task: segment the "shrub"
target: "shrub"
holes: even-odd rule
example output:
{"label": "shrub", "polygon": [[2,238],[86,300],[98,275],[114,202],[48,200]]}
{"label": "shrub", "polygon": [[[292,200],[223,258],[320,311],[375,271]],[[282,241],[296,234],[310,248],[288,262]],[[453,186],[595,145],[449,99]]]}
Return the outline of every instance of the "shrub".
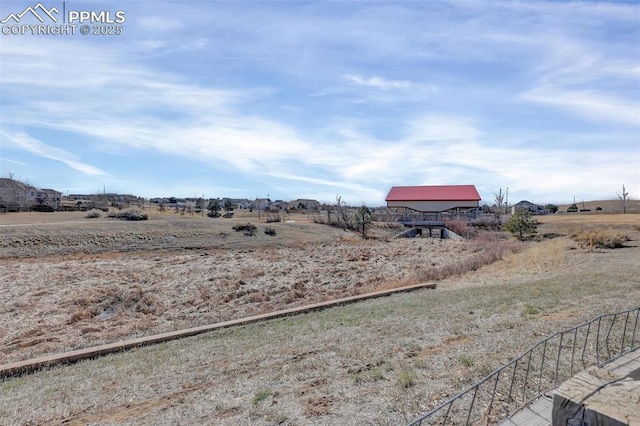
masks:
{"label": "shrub", "polygon": [[88,218],[100,218],[102,215],[102,211],[94,208],[86,212],[85,216],[83,217]]}
{"label": "shrub", "polygon": [[552,204],[547,204],[545,207],[550,213],[555,214],[559,209],[560,208],[556,205]]}
{"label": "shrub", "polygon": [[144,212],[140,209],[136,207],[132,207],[130,208],[124,209],[111,212],[108,215],[109,218],[113,218],[132,221],[147,220],[148,218],[148,214]]}
{"label": "shrub", "polygon": [[272,227],[268,226],[267,228],[266,226],[264,233],[271,236],[275,236],[276,234],[276,230]]}
{"label": "shrub", "polygon": [[256,226],[249,222],[245,224],[236,224],[231,228],[237,232],[242,232],[247,236],[253,236],[256,234],[257,228]]}
{"label": "shrub", "polygon": [[265,389],[257,392],[254,396],[252,400],[253,405],[256,406],[262,401],[266,399],[274,393],[269,389]]}
{"label": "shrub", "polygon": [[618,248],[623,247],[625,242],[629,241],[629,238],[625,235],[614,231],[599,229],[601,230],[574,230],[570,236],[583,248],[593,249],[596,248]]}
{"label": "shrub", "polygon": [[472,237],[474,232],[470,226],[468,221],[466,219],[457,217],[457,218],[446,219],[444,222],[446,227],[450,230],[464,238],[468,238]]}
{"label": "shrub", "polygon": [[489,230],[501,230],[501,225],[499,220],[496,215],[490,214],[492,215],[482,215],[470,221],[469,223],[472,227]]}
{"label": "shrub", "polygon": [[529,316],[536,315],[540,314],[541,310],[539,307],[528,304],[526,304],[522,314],[523,317]]}
{"label": "shrub", "polygon": [[472,357],[468,355],[464,354],[463,354],[459,356],[458,361],[464,366],[468,368],[472,367],[474,365],[474,361]]}
{"label": "shrub", "polygon": [[266,221],[267,223],[280,222],[284,221],[284,215],[281,216],[281,212],[278,210],[267,210],[266,213]]}
{"label": "shrub", "polygon": [[220,215],[219,210],[220,212],[221,208],[219,200],[215,199],[216,200],[211,200],[208,205],[207,208],[209,211],[208,216],[211,217],[219,217]]}
{"label": "shrub", "polygon": [[407,389],[414,386],[416,383],[415,371],[408,369],[404,369],[400,371],[399,381],[399,385],[403,388]]}
{"label": "shrub", "polygon": [[504,228],[509,232],[517,236],[520,240],[524,239],[526,235],[535,234],[537,231],[537,225],[534,219],[532,219],[531,213],[525,209],[518,209],[504,225]]}

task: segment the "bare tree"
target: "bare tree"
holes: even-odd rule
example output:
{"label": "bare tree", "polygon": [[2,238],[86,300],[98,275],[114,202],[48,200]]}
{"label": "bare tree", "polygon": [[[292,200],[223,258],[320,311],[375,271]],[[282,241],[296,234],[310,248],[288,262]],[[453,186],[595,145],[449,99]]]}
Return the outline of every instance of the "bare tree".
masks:
{"label": "bare tree", "polygon": [[503,205],[505,197],[505,196],[502,191],[502,188],[500,188],[498,193],[494,193],[495,197],[496,207],[495,215],[496,221],[498,225],[501,225],[501,215],[503,212]]}
{"label": "bare tree", "polygon": [[196,208],[196,202],[192,201],[187,201],[185,202],[185,206],[183,209],[183,215],[185,212],[193,216],[194,213]]}
{"label": "bare tree", "polygon": [[502,213],[503,205],[505,196],[504,195],[502,191],[502,188],[500,188],[498,193],[495,193],[495,200],[498,211],[498,213]]}
{"label": "bare tree", "polygon": [[626,214],[627,206],[628,206],[628,202],[630,199],[629,194],[626,190],[624,183],[622,186],[622,192],[618,194],[618,199],[621,201],[623,209],[623,214]]}
{"label": "bare tree", "polygon": [[342,201],[341,196],[336,196],[336,209],[337,223],[345,229],[349,228],[351,223],[351,215],[345,203]]}

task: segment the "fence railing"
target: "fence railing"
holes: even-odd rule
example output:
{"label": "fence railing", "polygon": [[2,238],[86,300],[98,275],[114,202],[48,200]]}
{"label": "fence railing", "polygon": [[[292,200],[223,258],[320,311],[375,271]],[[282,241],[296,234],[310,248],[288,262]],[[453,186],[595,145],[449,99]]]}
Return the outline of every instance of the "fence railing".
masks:
{"label": "fence railing", "polygon": [[533,401],[555,388],[574,375],[592,366],[603,364],[623,354],[640,347],[640,307],[616,313],[602,315],[590,321],[552,335],[531,347],[526,352],[484,378],[469,388],[437,406],[409,424],[411,425],[466,425],[495,424],[513,414]]}

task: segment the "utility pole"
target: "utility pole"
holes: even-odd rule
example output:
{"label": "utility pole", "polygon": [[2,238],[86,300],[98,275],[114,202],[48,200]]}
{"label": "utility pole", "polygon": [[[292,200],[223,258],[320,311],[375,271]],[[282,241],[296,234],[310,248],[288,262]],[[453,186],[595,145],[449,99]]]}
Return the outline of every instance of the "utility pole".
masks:
{"label": "utility pole", "polygon": [[506,190],[506,201],[505,210],[505,214],[508,214],[509,198],[509,187],[507,187]]}

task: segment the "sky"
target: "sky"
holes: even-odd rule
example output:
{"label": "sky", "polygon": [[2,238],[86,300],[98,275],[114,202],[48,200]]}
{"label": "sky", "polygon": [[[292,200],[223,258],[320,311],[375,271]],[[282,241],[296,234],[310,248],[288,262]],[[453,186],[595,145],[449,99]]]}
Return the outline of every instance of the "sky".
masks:
{"label": "sky", "polygon": [[[40,188],[53,188],[65,193],[115,192],[154,197],[308,198],[334,203],[338,195],[349,205],[381,206],[391,186],[475,184],[485,204],[494,204],[496,192],[509,190],[509,202],[568,203],[574,200],[614,200],[624,184],[631,197],[640,197],[640,3],[636,1],[498,1],[491,0],[411,1],[78,1],[41,1],[40,15],[46,26],[76,25],[74,34],[31,34],[28,25],[40,24],[31,12],[19,15],[38,1],[2,1],[0,8],[0,80],[0,177],[13,176]],[[73,11],[95,12],[87,35],[80,34],[81,21],[71,19]],[[92,31],[122,32],[103,36]],[[41,13],[46,8],[57,22]]]}

